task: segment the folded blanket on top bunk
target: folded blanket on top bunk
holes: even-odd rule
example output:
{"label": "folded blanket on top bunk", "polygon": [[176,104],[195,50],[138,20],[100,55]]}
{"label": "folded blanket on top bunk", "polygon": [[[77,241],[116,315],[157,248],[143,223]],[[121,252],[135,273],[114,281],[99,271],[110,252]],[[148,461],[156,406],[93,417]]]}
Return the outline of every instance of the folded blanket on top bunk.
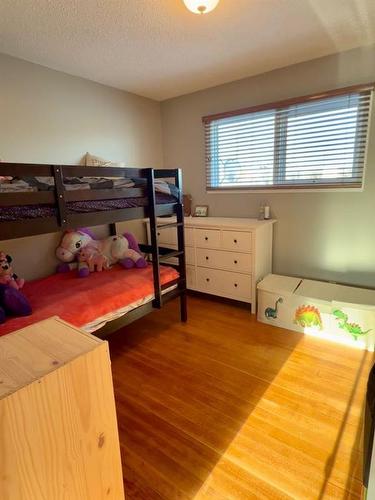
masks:
{"label": "folded blanket on top bunk", "polygon": [[[99,273],[92,273],[87,279],[78,279],[75,271],[57,274],[38,280],[26,283],[23,290],[29,301],[33,311],[30,316],[13,318],[0,325],[0,336],[22,328],[28,325],[56,315],[68,322],[89,332],[95,331],[109,321],[118,318],[133,309],[152,300],[154,296],[154,287],[152,266],[142,269],[133,269],[125,270],[120,266],[116,265],[110,270]],[[178,278],[179,274],[175,269],[167,266],[161,266],[160,271],[161,284],[166,284]]]}
{"label": "folded blanket on top bunk", "polygon": [[[64,180],[65,189],[69,191],[76,190],[120,189],[139,187],[146,187],[147,183],[146,179],[139,178],[135,178],[79,177],[66,177]],[[54,179],[51,177],[24,177],[20,178],[14,177],[12,180],[0,181],[0,193],[21,192],[52,191],[54,188]],[[177,197],[178,195],[178,188],[173,184],[161,180],[155,179],[155,191]]]}

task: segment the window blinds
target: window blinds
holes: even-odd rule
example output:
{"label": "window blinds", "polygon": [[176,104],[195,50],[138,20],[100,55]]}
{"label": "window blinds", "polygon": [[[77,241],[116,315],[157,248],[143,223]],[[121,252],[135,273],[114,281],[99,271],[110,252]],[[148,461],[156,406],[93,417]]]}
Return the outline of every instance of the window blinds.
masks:
{"label": "window blinds", "polygon": [[312,96],[226,113],[204,117],[207,183],[207,190],[258,189],[348,187],[361,187],[363,182],[371,101],[373,85],[349,88],[317,96]]}

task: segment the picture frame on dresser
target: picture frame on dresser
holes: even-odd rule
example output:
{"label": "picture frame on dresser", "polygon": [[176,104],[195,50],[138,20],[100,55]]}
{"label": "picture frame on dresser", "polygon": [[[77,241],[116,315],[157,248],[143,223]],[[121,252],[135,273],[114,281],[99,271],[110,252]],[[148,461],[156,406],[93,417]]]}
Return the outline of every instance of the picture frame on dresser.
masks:
{"label": "picture frame on dresser", "polygon": [[[276,220],[262,220],[242,218],[207,217],[186,217],[185,222],[185,244],[187,289],[231,299],[250,304],[252,314],[256,314],[256,284],[272,271],[273,224]],[[158,225],[158,240],[160,245],[174,249],[178,247],[175,234],[169,226],[164,228]],[[159,223],[167,225],[172,222],[173,218],[162,218]],[[148,238],[150,238],[150,231],[147,225]]]}
{"label": "picture frame on dresser", "polygon": [[207,205],[197,205],[195,207],[193,216],[196,217],[207,217],[208,215],[209,206]]}

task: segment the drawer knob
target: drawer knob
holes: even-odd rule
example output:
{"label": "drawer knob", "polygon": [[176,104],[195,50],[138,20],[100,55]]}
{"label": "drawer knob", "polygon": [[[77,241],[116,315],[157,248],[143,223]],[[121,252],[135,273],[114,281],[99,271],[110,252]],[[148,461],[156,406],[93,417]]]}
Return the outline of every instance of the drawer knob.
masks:
{"label": "drawer knob", "polygon": [[234,260],[234,264],[237,264],[238,263],[237,260]]}
{"label": "drawer knob", "polygon": [[160,232],[158,232],[157,235],[160,236]]}
{"label": "drawer knob", "polygon": [[207,255],[205,258],[207,259],[205,260],[209,260],[209,257]]}
{"label": "drawer knob", "polygon": [[233,285],[236,287],[239,285],[236,283]]}
{"label": "drawer knob", "polygon": [[206,278],[206,282],[209,282],[211,280],[208,278]]}
{"label": "drawer knob", "polygon": [[237,243],[237,239],[234,239],[234,243],[236,244]]}
{"label": "drawer knob", "polygon": [[208,241],[208,237],[206,235],[205,240]]}

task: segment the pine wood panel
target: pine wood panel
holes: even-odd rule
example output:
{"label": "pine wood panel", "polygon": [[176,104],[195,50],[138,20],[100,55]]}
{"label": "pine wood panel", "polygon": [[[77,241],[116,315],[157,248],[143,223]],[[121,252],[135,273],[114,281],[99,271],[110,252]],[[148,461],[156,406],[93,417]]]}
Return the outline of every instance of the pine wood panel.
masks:
{"label": "pine wood panel", "polygon": [[108,499],[119,500],[124,498],[119,446],[108,347],[107,343],[81,332],[59,320],[52,319],[31,326],[0,339],[0,356],[1,362],[0,387],[5,386],[0,393],[0,500],[93,500]]}
{"label": "pine wood panel", "polygon": [[177,305],[171,302],[163,309],[138,321],[110,339],[110,345],[127,499],[259,499],[336,499],[361,497],[362,415],[367,376],[373,361],[373,354],[261,324],[245,308],[200,297],[189,297],[189,320],[187,324],[179,323]]}
{"label": "pine wood panel", "polygon": [[0,338],[0,399],[37,379],[78,356],[91,350],[99,345],[102,341],[73,327],[57,317],[39,322]]}

